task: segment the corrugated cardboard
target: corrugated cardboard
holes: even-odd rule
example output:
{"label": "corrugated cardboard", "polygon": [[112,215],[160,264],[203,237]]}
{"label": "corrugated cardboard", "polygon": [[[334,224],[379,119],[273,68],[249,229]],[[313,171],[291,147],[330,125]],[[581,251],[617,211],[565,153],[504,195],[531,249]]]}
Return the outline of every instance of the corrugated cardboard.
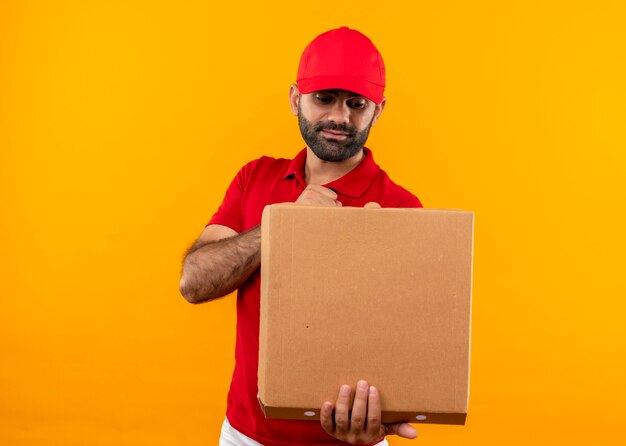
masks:
{"label": "corrugated cardboard", "polygon": [[346,208],[279,204],[266,207],[262,219],[261,314],[260,326],[259,400],[267,418],[319,419],[319,411],[324,401],[335,401],[341,384],[355,385],[362,378],[378,388],[382,397],[383,422],[404,421],[464,425],[468,407],[469,388],[470,332],[473,237],[473,212],[447,210]]}

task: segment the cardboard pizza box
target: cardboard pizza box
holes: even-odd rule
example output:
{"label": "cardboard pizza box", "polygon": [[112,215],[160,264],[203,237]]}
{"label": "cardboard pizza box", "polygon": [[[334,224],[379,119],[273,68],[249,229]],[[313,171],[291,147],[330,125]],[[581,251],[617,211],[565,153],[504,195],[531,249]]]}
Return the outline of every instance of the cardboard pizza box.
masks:
{"label": "cardboard pizza box", "polygon": [[265,207],[262,220],[261,304],[259,366],[258,373],[259,401],[267,418],[319,419],[319,411],[324,401],[335,401],[341,384],[354,385],[362,378],[378,388],[381,396],[383,422],[403,421],[448,424],[465,424],[469,398],[470,336],[473,244],[473,213],[466,211],[421,209],[391,209],[305,206],[290,204],[278,204]]}

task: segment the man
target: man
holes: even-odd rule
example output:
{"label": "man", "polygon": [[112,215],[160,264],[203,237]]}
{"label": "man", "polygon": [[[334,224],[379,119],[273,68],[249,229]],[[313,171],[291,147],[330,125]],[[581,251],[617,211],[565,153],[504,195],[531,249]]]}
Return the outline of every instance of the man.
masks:
{"label": "man", "polygon": [[180,287],[185,298],[194,304],[218,298],[238,289],[236,363],[228,398],[228,407],[220,441],[220,445],[257,445],[274,446],[297,445],[386,444],[385,435],[394,434],[413,439],[418,433],[408,424],[384,425],[380,423],[380,396],[376,388],[361,380],[354,389],[347,385],[340,387],[336,402],[325,402],[320,412],[321,422],[265,419],[257,399],[257,377],[259,334],[260,264],[261,216],[264,206],[278,202],[338,206],[422,207],[417,197],[394,183],[374,161],[371,151],[364,147],[371,127],[379,118],[384,109],[385,69],[381,55],[369,39],[358,31],[344,27],[321,34],[308,45],[301,57],[296,84],[291,86],[289,96],[292,113],[296,115],[306,147],[292,160],[263,157],[244,165],[228,188],[223,202],[185,258]]}

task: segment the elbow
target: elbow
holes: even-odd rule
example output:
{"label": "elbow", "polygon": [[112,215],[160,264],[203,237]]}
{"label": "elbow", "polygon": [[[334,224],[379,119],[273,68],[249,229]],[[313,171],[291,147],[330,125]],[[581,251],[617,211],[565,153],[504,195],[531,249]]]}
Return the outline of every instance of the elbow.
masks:
{"label": "elbow", "polygon": [[199,287],[195,285],[184,275],[180,278],[180,283],[179,288],[180,292],[187,302],[191,304],[200,304],[217,298],[221,296],[215,289],[208,289],[205,287]]}
{"label": "elbow", "polygon": [[205,302],[214,298],[208,293],[193,286],[189,283],[184,274],[181,278],[179,288],[181,294],[189,303],[194,304],[199,304]]}
{"label": "elbow", "polygon": [[186,301],[192,304],[198,304],[204,302],[204,301],[198,294],[191,291],[180,289],[181,293],[183,297],[184,297]]}
{"label": "elbow", "polygon": [[180,291],[182,295],[186,301],[192,304],[199,304],[211,300],[211,298],[203,295],[196,290],[189,289],[181,287]]}

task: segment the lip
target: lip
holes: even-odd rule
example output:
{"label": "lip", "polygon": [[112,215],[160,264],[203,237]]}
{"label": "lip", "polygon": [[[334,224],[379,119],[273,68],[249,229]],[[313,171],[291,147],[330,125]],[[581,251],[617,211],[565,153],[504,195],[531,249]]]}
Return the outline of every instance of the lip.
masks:
{"label": "lip", "polygon": [[340,140],[344,140],[348,138],[349,134],[345,132],[336,131],[332,130],[321,130],[321,132],[320,132],[325,138],[330,139]]}

